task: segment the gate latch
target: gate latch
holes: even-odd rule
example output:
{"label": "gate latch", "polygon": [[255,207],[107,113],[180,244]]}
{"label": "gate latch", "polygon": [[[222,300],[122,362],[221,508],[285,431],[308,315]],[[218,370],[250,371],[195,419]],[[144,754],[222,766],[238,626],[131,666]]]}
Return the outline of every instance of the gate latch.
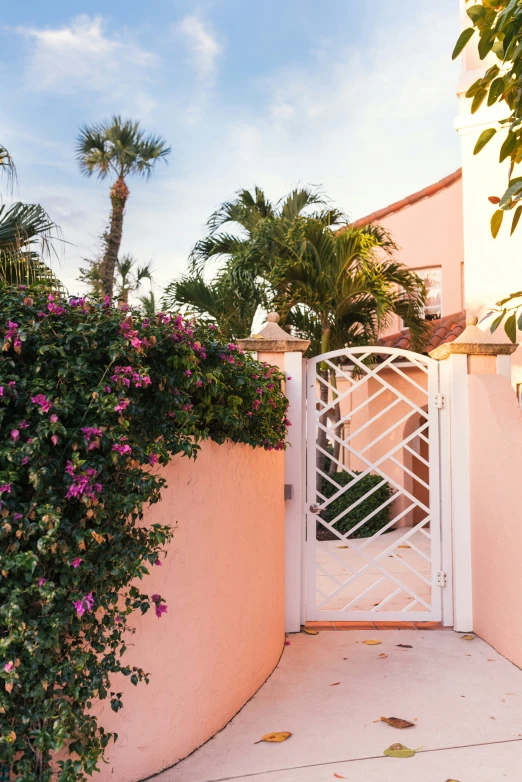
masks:
{"label": "gate latch", "polygon": [[446,586],[447,584],[447,573],[442,571],[437,574],[437,585],[442,588]]}
{"label": "gate latch", "polygon": [[444,407],[445,399],[443,394],[439,393],[437,393],[434,398],[435,406],[436,408],[441,409]]}

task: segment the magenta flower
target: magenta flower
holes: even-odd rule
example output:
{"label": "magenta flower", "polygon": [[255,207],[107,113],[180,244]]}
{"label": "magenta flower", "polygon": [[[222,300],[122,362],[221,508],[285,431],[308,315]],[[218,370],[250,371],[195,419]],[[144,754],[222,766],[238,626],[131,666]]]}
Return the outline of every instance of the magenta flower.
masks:
{"label": "magenta flower", "polygon": [[162,598],[161,597],[159,594],[154,594],[151,596],[151,600],[155,603],[156,603],[160,602]]}
{"label": "magenta flower", "polygon": [[75,557],[71,562],[71,566],[76,569],[77,568],[79,567],[83,560],[79,557]]}
{"label": "magenta flower", "polygon": [[22,421],[18,426],[19,429],[25,429],[29,427],[29,425],[25,418]]}
{"label": "magenta flower", "polygon": [[4,665],[4,672],[5,670],[8,674],[14,667],[14,663],[11,661]]}
{"label": "magenta flower", "polygon": [[155,560],[154,563],[155,566],[162,566],[162,563],[160,559],[159,558]]}
{"label": "magenta flower", "polygon": [[131,453],[132,449],[128,444],[115,444],[112,446],[112,450],[117,452],[121,455],[124,455],[128,453]]}
{"label": "magenta flower", "polygon": [[12,440],[15,442],[19,439],[20,435],[20,433],[18,429],[12,429],[10,435]]}
{"label": "magenta flower", "polygon": [[50,417],[50,421],[53,423],[57,423],[58,421],[59,420],[57,415],[56,414],[52,414]]}
{"label": "magenta flower", "polygon": [[148,455],[148,461],[151,466],[155,464],[159,461],[159,457],[156,453],[152,453]]}
{"label": "magenta flower", "polygon": [[200,379],[196,382],[196,386],[199,387],[201,387],[203,385],[203,381]]}
{"label": "magenta flower", "polygon": [[28,456],[24,456],[22,460],[21,464],[25,466],[29,462],[29,458]]}
{"label": "magenta flower", "polygon": [[5,492],[7,493],[11,493],[12,487],[12,482],[11,482],[0,485],[0,494]]}
{"label": "magenta flower", "polygon": [[51,438],[51,440],[54,446],[56,446],[57,445],[59,441],[59,437],[56,435],[52,435]]}
{"label": "magenta flower", "polygon": [[3,397],[4,395],[4,386],[0,386],[0,397]]}
{"label": "magenta flower", "polygon": [[79,618],[87,611],[92,611],[94,606],[94,599],[91,591],[88,595],[84,595],[80,600],[73,601],[73,605],[76,610],[77,616]]}
{"label": "magenta flower", "polygon": [[189,377],[189,376],[193,375],[192,374],[191,370],[187,369],[188,370],[185,370],[184,374]]}
{"label": "magenta flower", "polygon": [[114,411],[119,412],[124,410],[128,407],[129,403],[130,403],[128,399],[123,398],[118,401],[118,404],[114,407]]}
{"label": "magenta flower", "polygon": [[38,587],[42,588],[41,587],[47,582],[47,579],[40,577],[38,580]]}
{"label": "magenta flower", "polygon": [[39,394],[31,398],[32,402],[37,405],[41,408],[41,412],[49,412],[52,406],[50,402],[44,394]]}
{"label": "magenta flower", "polygon": [[156,603],[155,611],[157,618],[161,618],[162,614],[167,613],[168,607],[167,609],[167,605],[157,604]]}
{"label": "magenta flower", "polygon": [[83,600],[76,600],[78,601],[73,601],[73,605],[76,611],[77,617],[80,618],[85,612],[85,607],[83,603]]}
{"label": "magenta flower", "polygon": [[93,482],[98,472],[93,468],[87,468],[79,474],[76,473],[75,468],[72,462],[69,459],[66,464],[66,473],[74,479],[68,489],[66,499],[77,498],[81,499],[83,498],[92,499],[101,492],[102,488],[101,484]]}
{"label": "magenta flower", "polygon": [[122,618],[118,613],[115,617],[115,621],[116,623],[120,623],[122,622]]}
{"label": "magenta flower", "polygon": [[209,329],[214,330],[218,329],[217,328],[217,326],[213,324],[209,324]]}

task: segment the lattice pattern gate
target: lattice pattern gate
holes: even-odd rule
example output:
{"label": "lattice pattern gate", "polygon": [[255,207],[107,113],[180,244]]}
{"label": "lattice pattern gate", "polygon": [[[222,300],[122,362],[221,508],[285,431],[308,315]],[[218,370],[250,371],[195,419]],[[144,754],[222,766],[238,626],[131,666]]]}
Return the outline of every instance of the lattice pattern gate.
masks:
{"label": "lattice pattern gate", "polygon": [[422,355],[393,348],[368,347],[333,351],[308,361],[307,388],[306,604],[307,620],[347,621],[368,620],[440,621],[441,615],[441,563],[439,429],[439,409],[441,402],[438,362]]}

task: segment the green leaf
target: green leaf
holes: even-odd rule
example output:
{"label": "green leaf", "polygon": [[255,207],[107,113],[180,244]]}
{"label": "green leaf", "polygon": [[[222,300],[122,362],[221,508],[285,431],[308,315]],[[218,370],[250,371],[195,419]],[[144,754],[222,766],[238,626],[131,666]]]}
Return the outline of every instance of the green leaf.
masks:
{"label": "green leaf", "polygon": [[501,227],[504,215],[504,211],[501,209],[495,211],[491,219],[491,231],[493,238],[496,238]]}
{"label": "green leaf", "polygon": [[475,23],[479,20],[484,18],[486,14],[486,11],[483,5],[475,4],[466,10],[466,12],[471,21]]}
{"label": "green leaf", "polygon": [[503,162],[514,150],[517,144],[517,135],[510,131],[507,136],[501,147],[499,155],[499,162]]}
{"label": "green leaf", "polygon": [[499,204],[500,208],[501,208],[509,204],[512,198],[514,198],[522,193],[522,182],[518,181],[510,185],[500,200]]}
{"label": "green leaf", "polygon": [[522,214],[522,205],[519,205],[516,209],[513,218],[510,233],[511,236],[513,234],[517,226],[519,221]]}
{"label": "green leaf", "polygon": [[413,757],[416,753],[421,747],[414,749],[410,749],[400,743],[396,743],[385,749],[383,754],[389,757],[400,758],[408,758]]}
{"label": "green leaf", "polygon": [[471,111],[472,114],[476,113],[476,112],[480,107],[487,95],[487,91],[485,88],[481,88],[476,94],[472,102]]}
{"label": "green leaf", "polygon": [[502,321],[505,315],[505,309],[502,313],[495,318],[490,327],[490,333],[494,333]]}
{"label": "green leaf", "polygon": [[457,58],[473,35],[475,31],[473,27],[471,27],[464,30],[460,35],[458,39],[452,54],[452,58],[453,60]]}
{"label": "green leaf", "polygon": [[483,60],[491,50],[495,39],[494,35],[492,31],[488,31],[481,37],[478,45],[478,49],[479,55],[481,60]]}
{"label": "green leaf", "polygon": [[479,153],[486,145],[496,133],[496,128],[488,128],[482,132],[477,141],[473,151],[474,156]]}
{"label": "green leaf", "polygon": [[512,343],[516,343],[516,334],[517,330],[516,319],[516,314],[513,312],[506,320],[504,324],[504,330],[506,334]]}
{"label": "green leaf", "polygon": [[505,86],[503,77],[497,77],[492,83],[490,87],[488,96],[487,105],[490,106],[494,104],[499,98],[502,94]]}

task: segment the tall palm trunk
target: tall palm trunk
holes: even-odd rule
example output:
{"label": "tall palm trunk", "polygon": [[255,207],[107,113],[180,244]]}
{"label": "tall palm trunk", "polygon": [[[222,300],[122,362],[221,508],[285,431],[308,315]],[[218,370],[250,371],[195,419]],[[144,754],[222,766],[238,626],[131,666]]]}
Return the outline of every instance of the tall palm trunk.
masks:
{"label": "tall palm trunk", "polygon": [[122,175],[120,175],[112,187],[110,192],[111,204],[112,208],[109,232],[108,233],[106,250],[101,269],[104,292],[111,297],[113,296],[115,270],[121,243],[125,205],[129,195],[129,190]]}

